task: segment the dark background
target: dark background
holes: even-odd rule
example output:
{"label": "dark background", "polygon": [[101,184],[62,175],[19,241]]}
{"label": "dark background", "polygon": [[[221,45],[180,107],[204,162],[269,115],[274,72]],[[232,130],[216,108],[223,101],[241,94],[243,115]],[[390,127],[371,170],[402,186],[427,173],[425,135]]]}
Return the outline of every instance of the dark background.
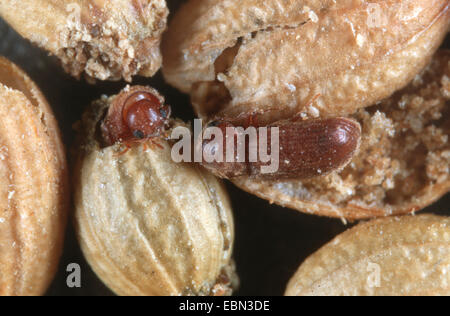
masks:
{"label": "dark background", "polygon": [[[246,193],[227,183],[234,209],[236,228],[235,250],[234,255],[242,285],[236,295],[282,295],[289,279],[306,258],[338,234],[349,228],[351,224],[345,225],[339,220],[316,217],[270,204],[266,201]],[[53,108],[63,133],[66,146],[70,148],[74,138],[72,126],[81,116],[82,111],[94,100],[105,94],[115,94],[125,86],[124,82],[109,83],[99,82],[95,86],[89,85],[83,80],[77,81],[64,73],[56,60],[21,38],[0,19],[0,55],[5,56],[23,68],[38,85],[46,96]],[[113,295],[93,273],[84,259],[76,240],[71,223],[69,223],[64,252],[57,277],[48,291],[48,295]],[[165,96],[168,103],[173,107],[174,115],[187,121],[194,118],[188,97],[165,84],[160,73],[152,79],[137,78],[132,84],[152,85]],[[82,287],[78,289],[69,289],[66,285],[66,266],[71,263],[81,264],[82,274]],[[425,211],[450,216],[450,194]],[[181,1],[168,1],[173,13]],[[443,46],[450,49],[450,37]]]}

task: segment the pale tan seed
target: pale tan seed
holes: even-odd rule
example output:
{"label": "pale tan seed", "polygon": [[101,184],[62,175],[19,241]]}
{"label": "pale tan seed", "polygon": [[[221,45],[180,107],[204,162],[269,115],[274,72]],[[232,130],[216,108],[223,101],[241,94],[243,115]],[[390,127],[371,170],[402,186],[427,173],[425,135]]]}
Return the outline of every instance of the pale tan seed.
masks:
{"label": "pale tan seed", "polygon": [[325,295],[377,295],[381,296],[402,295],[450,295],[450,218],[429,215],[423,215],[418,217],[409,216],[380,219],[361,224],[340,235],[305,261],[290,281],[285,295],[294,296]]}

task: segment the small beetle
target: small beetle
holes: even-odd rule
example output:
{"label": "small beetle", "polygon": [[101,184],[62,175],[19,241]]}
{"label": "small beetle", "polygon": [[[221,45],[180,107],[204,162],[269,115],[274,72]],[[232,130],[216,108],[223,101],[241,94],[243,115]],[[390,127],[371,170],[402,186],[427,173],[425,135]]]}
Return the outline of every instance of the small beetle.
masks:
{"label": "small beetle", "polygon": [[[343,118],[330,118],[325,119],[306,121],[299,121],[294,119],[278,122],[267,126],[267,143],[265,148],[271,149],[271,129],[278,128],[279,137],[278,144],[279,148],[278,163],[278,168],[276,172],[262,174],[261,167],[268,164],[260,161],[253,162],[249,161],[249,142],[245,142],[245,162],[239,162],[237,155],[237,138],[244,139],[243,129],[239,129],[229,121],[217,121],[210,123],[208,127],[216,127],[220,129],[223,135],[227,135],[227,130],[233,130],[233,143],[234,162],[202,162],[204,167],[220,177],[229,179],[241,177],[245,177],[278,180],[279,179],[305,179],[325,175],[345,167],[350,161],[359,147],[361,136],[361,125],[353,119]],[[202,143],[202,149],[212,156],[217,149],[213,139]],[[224,156],[226,156],[227,145],[225,137],[223,141]],[[256,133],[259,147],[261,142],[260,135]],[[252,150],[256,150],[253,146]]]}
{"label": "small beetle", "polygon": [[157,91],[149,87],[137,86],[126,89],[116,96],[112,103],[104,120],[101,125],[101,132],[106,145],[110,146],[116,143],[123,143],[128,146],[129,143],[138,142],[154,138],[162,135],[169,121],[171,110],[170,106],[164,105],[164,101],[163,97],[159,95]]}

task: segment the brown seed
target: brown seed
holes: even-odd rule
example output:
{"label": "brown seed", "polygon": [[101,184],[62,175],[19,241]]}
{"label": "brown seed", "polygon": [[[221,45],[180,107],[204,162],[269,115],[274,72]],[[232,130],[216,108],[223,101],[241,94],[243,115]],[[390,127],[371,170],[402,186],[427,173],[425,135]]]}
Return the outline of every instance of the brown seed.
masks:
{"label": "brown seed", "polygon": [[[240,113],[266,109],[265,118],[271,122],[287,119],[301,111],[313,119],[318,114],[322,117],[346,116],[363,107],[369,106],[387,97],[407,84],[427,64],[447,33],[450,22],[449,0],[323,0],[281,1],[247,0],[240,1],[222,0],[206,1],[188,0],[174,16],[163,42],[164,65],[163,72],[168,82],[183,91],[191,94],[196,111],[201,117],[209,119],[215,115],[233,117]],[[322,94],[312,110],[308,107],[309,100],[318,93]]]}
{"label": "brown seed", "polygon": [[58,57],[61,61],[66,71],[77,78],[84,73],[89,77],[102,80],[119,80],[123,78],[130,82],[133,75],[151,76],[160,68],[162,61],[159,46],[162,34],[165,30],[168,11],[165,0],[120,0],[116,1],[94,0],[23,0],[19,1],[5,0],[0,2],[0,16],[8,22],[19,34]]}
{"label": "brown seed", "polygon": [[56,273],[62,248],[69,201],[68,173],[65,153],[57,123],[49,105],[37,86],[20,69],[4,58],[0,57],[0,296],[9,295],[43,295]]}

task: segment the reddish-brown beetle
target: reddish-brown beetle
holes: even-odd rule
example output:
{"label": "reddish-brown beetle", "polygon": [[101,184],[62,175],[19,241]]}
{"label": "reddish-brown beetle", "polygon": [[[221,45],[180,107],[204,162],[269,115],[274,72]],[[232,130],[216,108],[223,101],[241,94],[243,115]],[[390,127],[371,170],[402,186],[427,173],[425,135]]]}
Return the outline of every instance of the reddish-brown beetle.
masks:
{"label": "reddish-brown beetle", "polygon": [[[208,125],[221,129],[223,135],[227,135],[223,140],[224,158],[227,154],[227,139],[230,135],[227,131],[232,131],[234,162],[220,162],[214,161],[209,163],[204,161],[201,165],[220,177],[230,179],[240,177],[246,177],[278,180],[279,179],[305,179],[328,174],[333,171],[341,169],[348,164],[359,147],[361,136],[361,125],[354,120],[346,118],[330,118],[325,119],[306,121],[299,121],[295,119],[278,122],[267,126],[267,138],[263,141],[268,143],[264,145],[270,155],[272,129],[277,128],[278,142],[278,166],[276,171],[272,173],[261,173],[261,167],[268,164],[259,160],[251,162],[249,158],[249,150],[256,150],[254,146],[250,149],[249,141],[245,143],[245,162],[238,162],[237,139],[245,139],[244,132],[230,122],[224,121],[216,121]],[[217,144],[212,140],[202,142],[202,149],[212,156],[217,149]],[[261,146],[260,134],[257,134],[258,146]]]}
{"label": "reddish-brown beetle", "polygon": [[101,130],[103,138],[107,146],[117,143],[123,143],[127,145],[134,142],[138,142],[160,136],[168,124],[171,113],[171,109],[169,105],[164,105],[164,99],[156,90],[149,87],[135,86],[123,90],[120,94],[115,97],[101,126]]}

